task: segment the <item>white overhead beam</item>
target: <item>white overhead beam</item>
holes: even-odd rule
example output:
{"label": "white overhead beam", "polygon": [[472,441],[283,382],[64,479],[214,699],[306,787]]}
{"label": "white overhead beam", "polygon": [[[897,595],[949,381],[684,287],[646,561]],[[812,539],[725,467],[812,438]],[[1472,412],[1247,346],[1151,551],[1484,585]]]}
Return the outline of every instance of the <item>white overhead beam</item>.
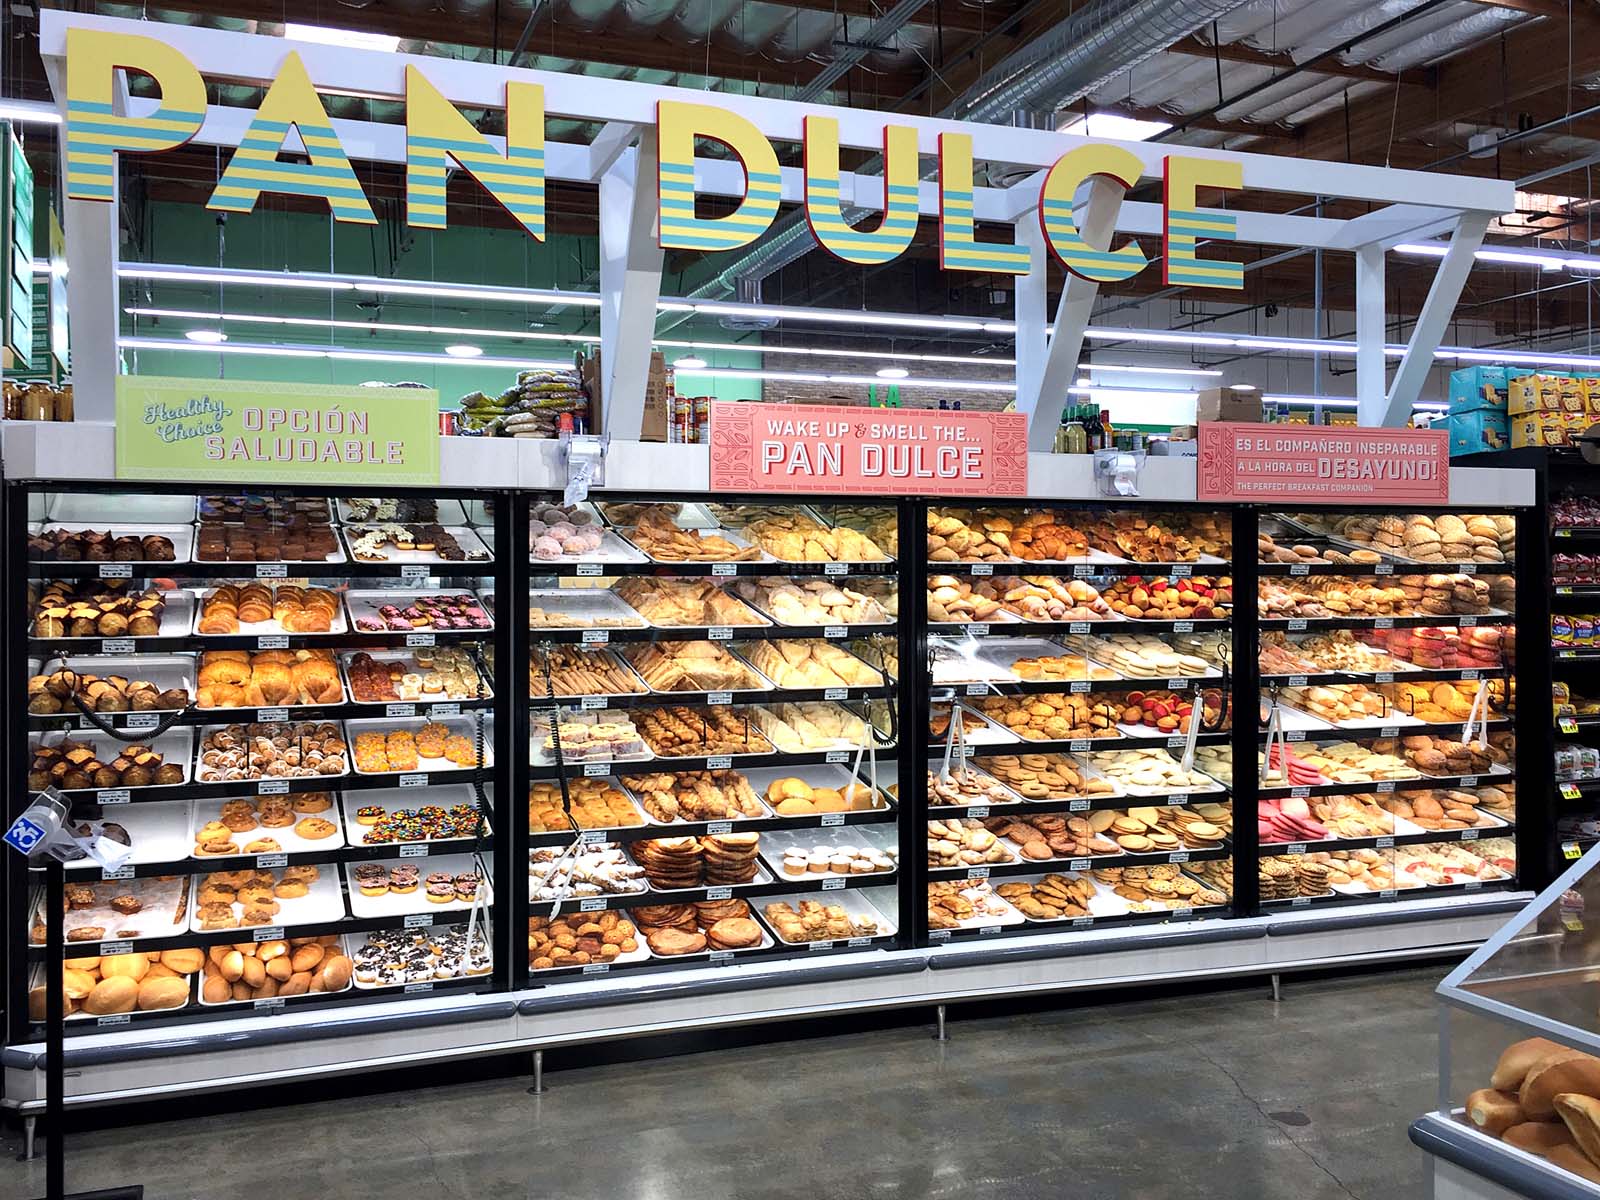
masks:
{"label": "white overhead beam", "polygon": [[656,235],[657,209],[654,181],[657,173],[657,135],[653,126],[641,130],[637,152],[611,169],[600,181],[601,288],[607,300],[601,309],[602,329],[603,427],[620,441],[639,440],[652,351],[652,337],[660,291],[664,252]]}
{"label": "white overhead beam", "polygon": [[[212,77],[257,83],[275,78],[288,54],[298,52],[314,83],[330,91],[400,100],[405,94],[405,68],[415,65],[448,99],[467,106],[501,107],[507,81],[542,85],[548,114],[592,121],[653,125],[660,100],[704,103],[704,92],[582,75],[539,71],[466,61],[293,42],[274,37],[52,10],[41,11],[40,53],[48,58],[64,55],[67,28],[78,27],[137,35],[159,28],[159,37]],[[1436,203],[1455,208],[1504,213],[1513,207],[1514,185],[1507,181],[1182,146],[1182,155],[1240,163],[1245,189],[1360,199],[1378,203]],[[749,119],[769,137],[799,143],[806,116],[829,115],[839,120],[841,145],[870,150],[881,149],[885,113],[751,96],[718,95],[718,106]],[[1114,144],[1138,158],[1144,178],[1160,178],[1166,157],[1180,148],[1143,142],[1111,142],[1048,131],[983,125],[981,156],[987,162],[1046,168],[1067,151],[1083,144]],[[974,124],[894,113],[892,123],[917,129],[920,153],[936,155],[940,133],[973,133]]]}
{"label": "white overhead beam", "polygon": [[638,135],[641,126],[624,122],[608,122],[600,131],[589,146],[588,180],[599,181],[613,166]]}
{"label": "white overhead beam", "polygon": [[[1099,284],[1070,272],[1060,295],[1046,355],[1032,409],[1034,416],[1029,425],[1029,449],[1042,452],[1052,446],[1055,426],[1043,420],[1039,413],[1053,404],[1056,397],[1066,397],[1077,367]],[[1080,231],[1085,243],[1098,250],[1108,251],[1126,189],[1107,176],[1095,175],[1086,184],[1087,200]],[[1043,271],[1042,260],[1034,270]]]}
{"label": "white overhead beam", "polygon": [[1350,250],[1371,244],[1378,244],[1387,248],[1402,242],[1424,240],[1453,228],[1458,209],[1433,205],[1396,204],[1340,222],[1342,229],[1329,248]]}
{"label": "white overhead beam", "polygon": [[1491,218],[1487,213],[1468,212],[1461,214],[1445,255],[1442,259],[1388,394],[1387,406],[1382,421],[1361,420],[1362,424],[1402,425],[1408,420],[1454,310]]}
{"label": "white overhead beam", "polygon": [[1359,424],[1378,424],[1386,409],[1386,300],[1385,251],[1381,245],[1370,244],[1359,247],[1356,254],[1356,393]]}

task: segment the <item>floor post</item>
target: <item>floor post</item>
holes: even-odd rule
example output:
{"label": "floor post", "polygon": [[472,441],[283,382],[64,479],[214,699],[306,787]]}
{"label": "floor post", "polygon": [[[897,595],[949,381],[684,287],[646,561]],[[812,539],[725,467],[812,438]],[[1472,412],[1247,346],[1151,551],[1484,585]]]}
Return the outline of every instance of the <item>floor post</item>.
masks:
{"label": "floor post", "polygon": [[936,1031],[934,1039],[942,1042],[948,1040],[946,1024],[946,1006],[941,1004],[936,1007]]}
{"label": "floor post", "polygon": [[533,1053],[533,1072],[534,1084],[532,1088],[528,1089],[528,1094],[535,1095],[541,1095],[545,1093],[546,1089],[543,1078],[543,1051],[535,1049]]}

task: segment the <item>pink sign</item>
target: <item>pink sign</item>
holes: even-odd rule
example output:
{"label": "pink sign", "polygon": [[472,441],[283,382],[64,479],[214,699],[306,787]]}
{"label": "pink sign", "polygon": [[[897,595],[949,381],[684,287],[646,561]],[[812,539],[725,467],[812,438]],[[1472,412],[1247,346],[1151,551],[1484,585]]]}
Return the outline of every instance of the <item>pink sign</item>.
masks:
{"label": "pink sign", "polygon": [[1449,499],[1448,435],[1429,430],[1219,423],[1199,425],[1197,499],[1201,501],[1263,503],[1445,505]]}
{"label": "pink sign", "polygon": [[907,409],[721,402],[710,405],[711,490],[727,492],[817,492],[877,495],[1026,496],[1027,486],[1027,428],[1024,414]]}

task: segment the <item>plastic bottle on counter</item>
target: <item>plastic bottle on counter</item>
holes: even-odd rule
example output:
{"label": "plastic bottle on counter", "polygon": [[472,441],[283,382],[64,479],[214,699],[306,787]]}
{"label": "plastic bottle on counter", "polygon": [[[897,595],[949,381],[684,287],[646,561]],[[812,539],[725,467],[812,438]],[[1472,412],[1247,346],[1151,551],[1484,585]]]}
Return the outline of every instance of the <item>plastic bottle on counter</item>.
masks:
{"label": "plastic bottle on counter", "polygon": [[1065,427],[1064,439],[1065,443],[1065,453],[1072,454],[1086,454],[1088,450],[1087,432],[1081,419],[1081,415],[1079,409],[1074,409],[1068,422]]}

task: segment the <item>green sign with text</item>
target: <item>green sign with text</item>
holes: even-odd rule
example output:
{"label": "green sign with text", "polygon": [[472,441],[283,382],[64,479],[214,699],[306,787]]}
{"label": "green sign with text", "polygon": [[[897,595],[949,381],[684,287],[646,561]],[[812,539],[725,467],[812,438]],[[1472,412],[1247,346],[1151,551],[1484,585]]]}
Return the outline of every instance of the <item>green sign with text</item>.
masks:
{"label": "green sign with text", "polygon": [[423,388],[345,386],[138,376],[122,376],[116,383],[116,476],[121,479],[313,484],[437,485],[440,477],[437,391]]}

